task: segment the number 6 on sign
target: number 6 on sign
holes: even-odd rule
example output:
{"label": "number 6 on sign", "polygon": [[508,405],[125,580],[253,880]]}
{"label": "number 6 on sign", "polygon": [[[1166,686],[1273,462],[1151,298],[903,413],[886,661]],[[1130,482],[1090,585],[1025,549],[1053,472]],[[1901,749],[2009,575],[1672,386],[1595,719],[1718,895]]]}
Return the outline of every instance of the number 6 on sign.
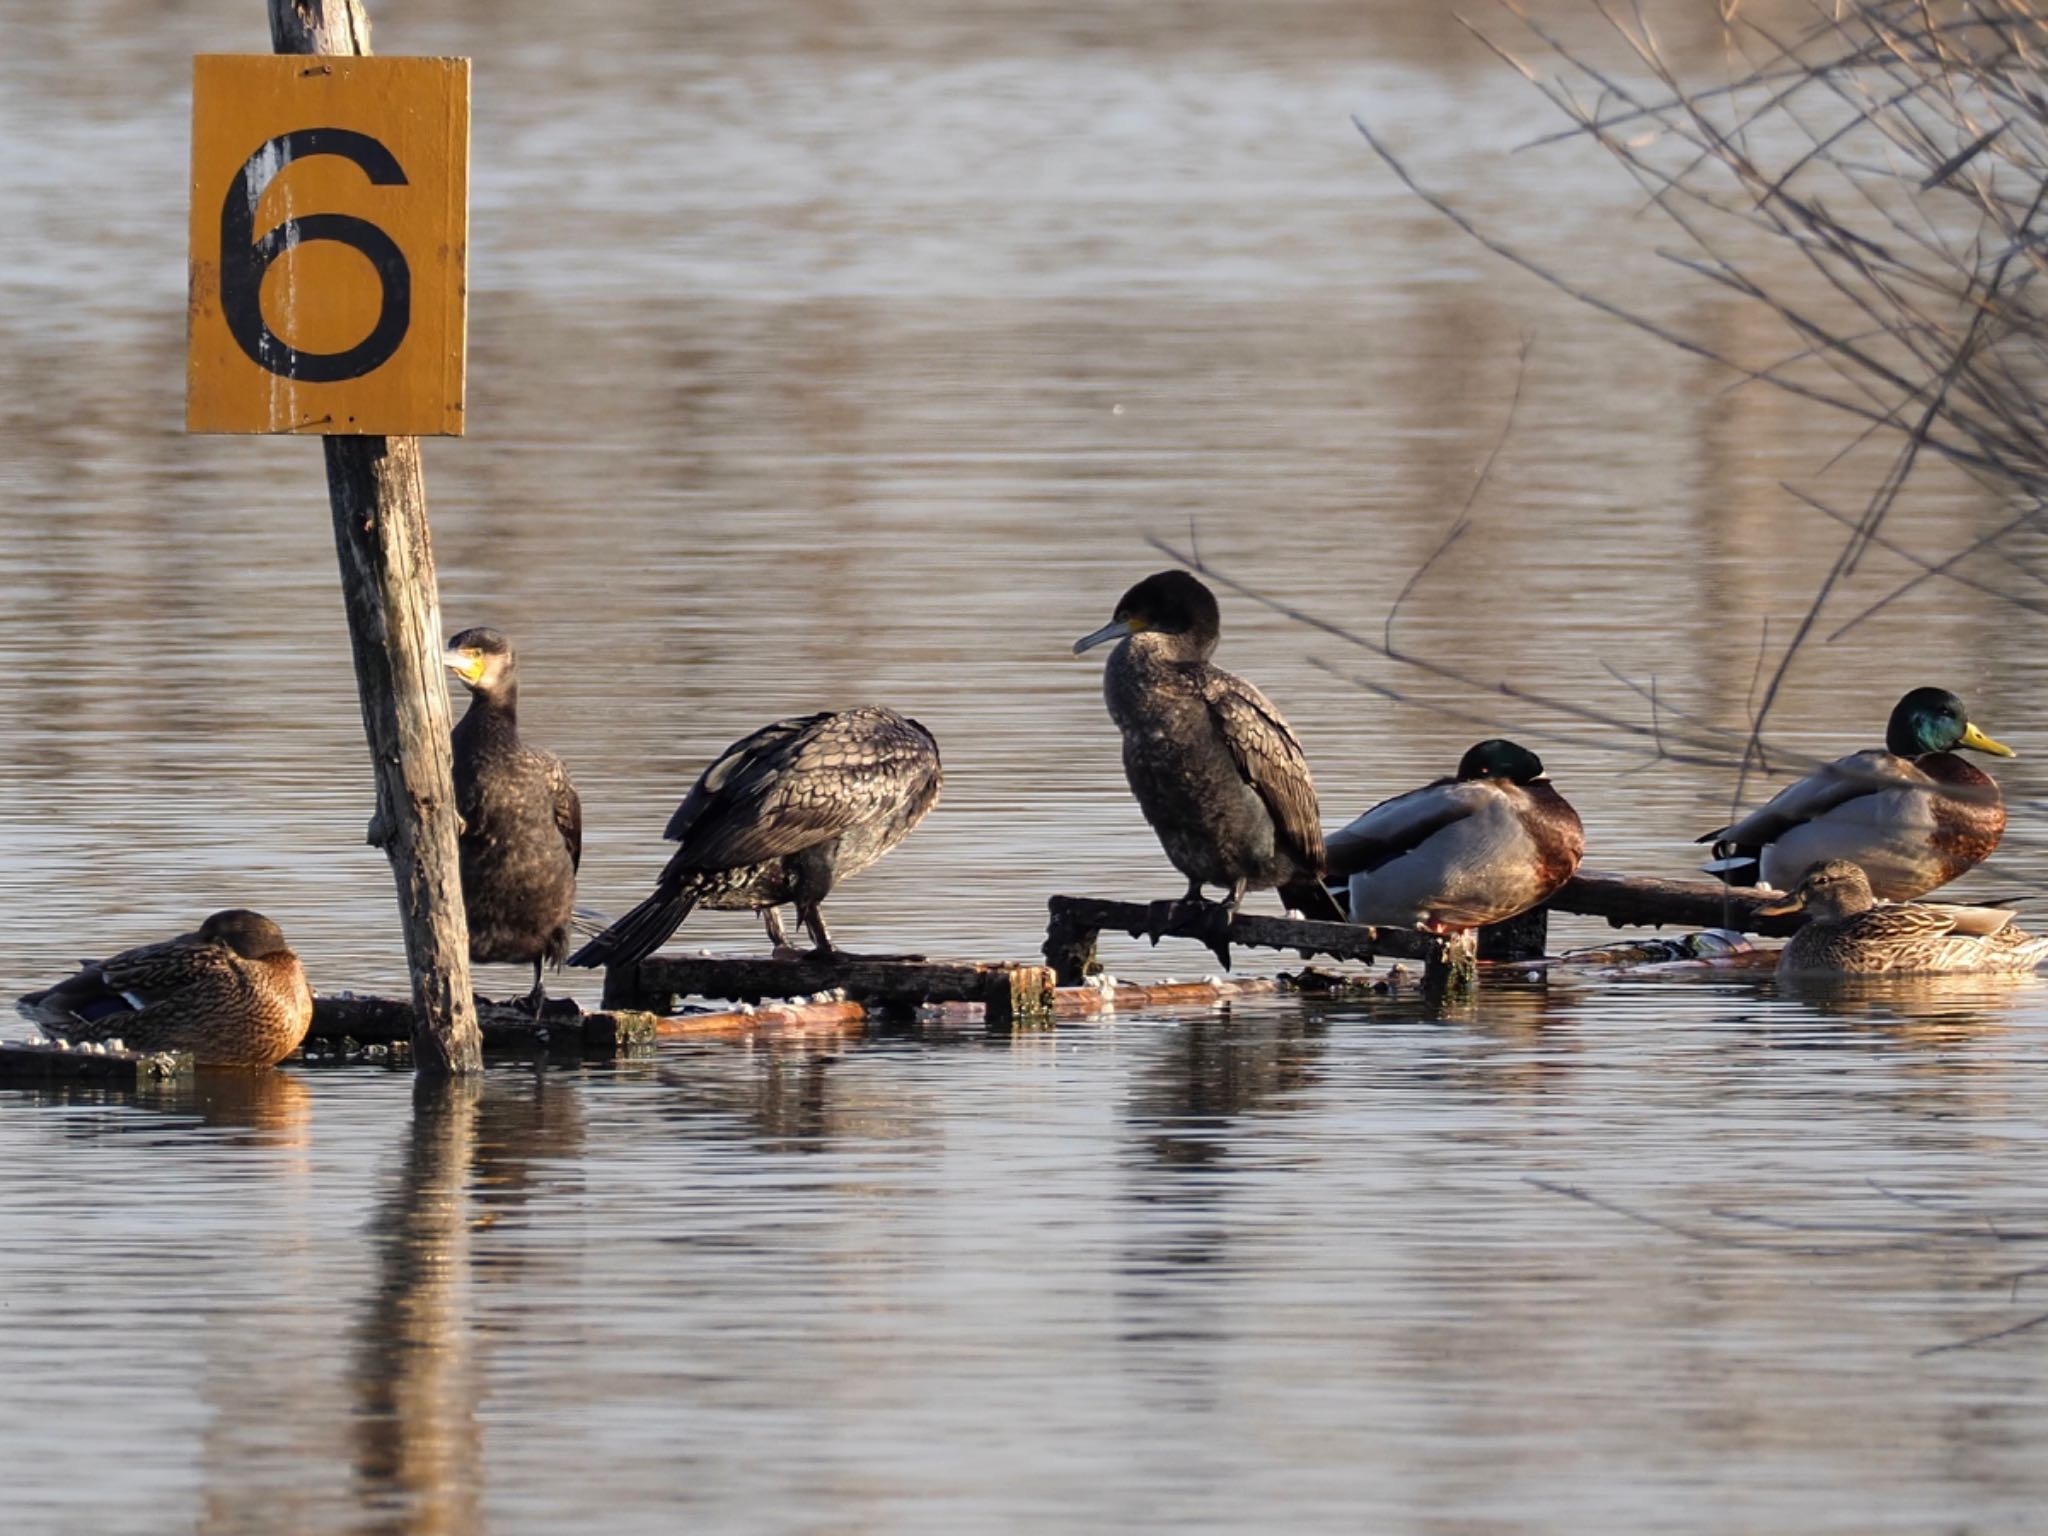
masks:
{"label": "number 6 on sign", "polygon": [[283,432],[403,435],[458,434],[463,430],[468,60],[293,56],[201,56],[195,60],[187,426],[193,432]]}

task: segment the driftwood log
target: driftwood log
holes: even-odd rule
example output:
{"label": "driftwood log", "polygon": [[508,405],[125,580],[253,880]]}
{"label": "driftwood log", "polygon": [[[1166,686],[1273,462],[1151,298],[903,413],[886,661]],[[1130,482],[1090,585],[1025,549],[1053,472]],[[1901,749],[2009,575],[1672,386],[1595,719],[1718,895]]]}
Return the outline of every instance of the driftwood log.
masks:
{"label": "driftwood log", "polygon": [[1711,881],[1685,881],[1581,871],[1549,903],[1554,911],[1605,918],[1613,927],[1674,925],[1692,928],[1718,928],[1783,937],[1795,932],[1806,921],[1803,914],[1760,918],[1754,909],[1776,898],[1745,888],[1730,887]]}

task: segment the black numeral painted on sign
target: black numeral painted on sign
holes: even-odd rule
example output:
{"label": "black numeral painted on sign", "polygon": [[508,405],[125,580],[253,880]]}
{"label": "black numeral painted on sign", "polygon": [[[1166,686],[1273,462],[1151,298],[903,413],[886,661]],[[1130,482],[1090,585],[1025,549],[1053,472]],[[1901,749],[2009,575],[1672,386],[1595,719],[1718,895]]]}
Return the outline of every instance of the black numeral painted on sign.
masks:
{"label": "black numeral painted on sign", "polygon": [[[242,350],[263,369],[289,379],[325,383],[361,377],[386,363],[402,343],[410,323],[411,277],[403,252],[384,230],[365,219],[342,213],[317,213],[287,219],[258,237],[254,233],[255,211],[268,185],[294,161],[321,155],[337,155],[358,165],[372,185],[407,185],[407,179],[392,153],[377,138],[349,129],[314,126],[273,137],[245,161],[228,189],[221,213],[221,304],[228,327]],[[382,295],[377,322],[365,338],[345,351],[326,353],[295,349],[270,329],[262,314],[261,291],[264,274],[277,259],[304,242],[332,240],[357,250],[370,261],[378,276]]]}

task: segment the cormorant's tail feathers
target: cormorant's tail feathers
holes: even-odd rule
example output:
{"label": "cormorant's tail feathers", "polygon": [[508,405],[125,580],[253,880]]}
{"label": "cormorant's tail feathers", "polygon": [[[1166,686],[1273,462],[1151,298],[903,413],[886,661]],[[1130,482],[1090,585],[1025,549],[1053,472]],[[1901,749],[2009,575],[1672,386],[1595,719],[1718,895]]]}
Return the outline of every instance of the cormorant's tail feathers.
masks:
{"label": "cormorant's tail feathers", "polygon": [[606,965],[635,963],[655,951],[676,931],[697,902],[690,892],[659,889],[570,957],[569,966],[593,968]]}
{"label": "cormorant's tail feathers", "polygon": [[1332,892],[1316,878],[1299,878],[1280,888],[1280,895],[1289,910],[1301,912],[1305,918],[1318,921],[1343,922],[1348,921],[1348,914]]}

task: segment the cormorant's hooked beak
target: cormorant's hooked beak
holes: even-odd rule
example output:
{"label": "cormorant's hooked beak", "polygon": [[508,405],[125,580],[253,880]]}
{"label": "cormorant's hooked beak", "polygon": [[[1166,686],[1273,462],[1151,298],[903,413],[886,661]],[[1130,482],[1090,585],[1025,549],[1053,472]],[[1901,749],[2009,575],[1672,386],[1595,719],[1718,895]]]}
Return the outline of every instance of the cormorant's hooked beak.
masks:
{"label": "cormorant's hooked beak", "polygon": [[1803,886],[1753,909],[1753,916],[1788,916],[1803,910],[1806,905],[1806,894]]}
{"label": "cormorant's hooked beak", "polygon": [[453,672],[467,685],[473,685],[480,680],[485,668],[485,658],[481,652],[450,649],[443,653],[443,664]]}
{"label": "cormorant's hooked beak", "polygon": [[1094,632],[1076,641],[1073,646],[1073,653],[1079,655],[1103,643],[1128,637],[1135,631],[1127,620],[1114,620]]}
{"label": "cormorant's hooked beak", "polygon": [[1999,757],[2014,758],[2018,755],[2014,750],[1991,738],[1973,724],[1966,723],[1964,731],[1958,743],[1960,747],[1972,749]]}

